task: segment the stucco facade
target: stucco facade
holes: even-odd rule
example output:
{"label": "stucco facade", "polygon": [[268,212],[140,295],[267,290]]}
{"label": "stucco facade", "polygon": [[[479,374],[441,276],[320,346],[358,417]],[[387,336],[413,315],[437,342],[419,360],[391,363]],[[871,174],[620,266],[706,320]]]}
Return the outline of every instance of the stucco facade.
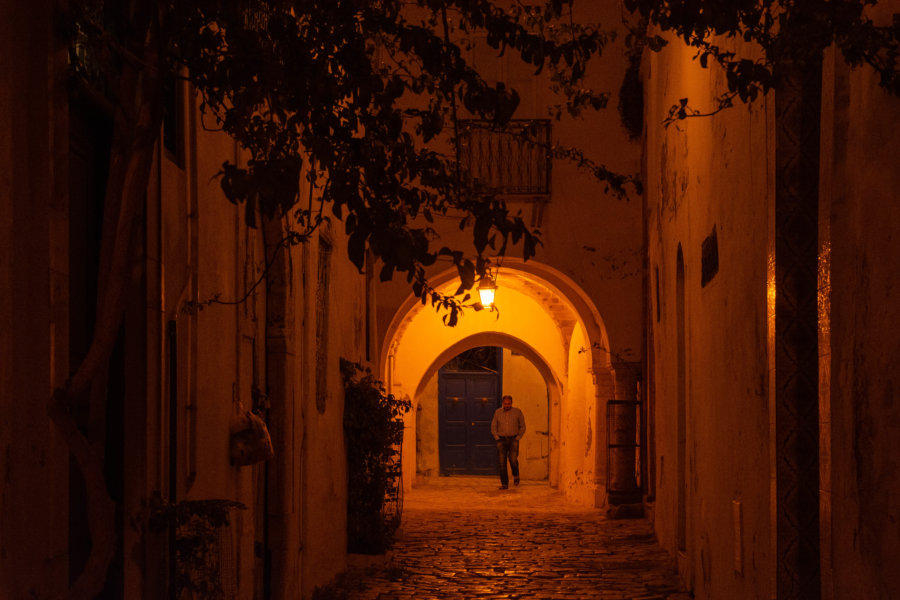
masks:
{"label": "stucco facade", "polygon": [[[900,417],[895,399],[893,357],[897,355],[897,276],[900,269],[894,243],[900,220],[897,192],[900,180],[897,158],[900,147],[900,107],[897,100],[884,94],[871,74],[862,70],[850,72],[839,58],[829,55],[825,68],[828,84],[823,93],[823,131],[829,133],[823,156],[823,195],[819,222],[823,244],[828,250],[823,271],[823,288],[830,292],[820,330],[820,365],[823,545],[824,589],[836,599],[843,590],[857,590],[861,597],[891,596],[900,585],[900,574],[890,567],[890,557],[900,551],[900,532],[888,524],[898,522],[900,483],[895,476],[900,452],[897,433]],[[896,2],[880,8],[876,16],[882,23],[900,8]]]}
{"label": "stucco facade", "polygon": [[[781,392],[785,378],[776,362],[777,346],[794,324],[776,317],[776,301],[786,294],[774,273],[783,260],[775,249],[790,236],[776,214],[776,156],[780,149],[775,92],[755,103],[663,126],[668,107],[685,97],[702,113],[712,109],[713,97],[725,89],[721,73],[699,68],[690,51],[675,41],[663,52],[645,57],[645,158],[648,301],[645,322],[647,357],[645,389],[653,434],[649,455],[655,528],[662,544],[678,557],[681,574],[698,598],[745,598],[782,597],[781,563],[785,534],[781,502]],[[900,106],[865,69],[851,70],[837,53],[828,51],[823,64],[818,203],[811,210],[818,257],[812,268],[817,273],[818,399],[812,430],[819,443],[807,450],[817,461],[818,540],[795,540],[817,546],[821,588],[822,598],[889,598],[895,593],[897,576],[881,559],[898,551],[897,529],[886,525],[896,520],[896,481],[888,475],[896,464],[897,414],[892,402],[890,357],[896,352],[894,304],[898,260],[890,242],[897,227],[897,122]],[[887,22],[891,8],[884,6],[872,12],[876,22]]]}
{"label": "stucco facade", "polygon": [[[284,223],[259,216],[249,224],[243,207],[228,203],[216,177],[224,160],[245,160],[232,140],[201,125],[197,94],[182,84],[177,90],[175,138],[154,147],[147,190],[139,209],[124,320],[110,361],[107,409],[92,403],[80,422],[94,439],[105,431],[105,480],[116,505],[113,573],[103,593],[110,597],[167,598],[167,532],[154,530],[150,522],[156,497],[170,503],[216,499],[242,503],[218,534],[217,549],[226,567],[216,576],[233,597],[306,598],[346,567],[346,471],[343,436],[343,391],[338,359],[366,362],[366,279],[348,262],[342,230],[324,225],[301,244],[282,247]],[[0,598],[63,597],[90,557],[89,506],[82,477],[70,460],[65,441],[47,414],[51,393],[76,371],[91,339],[103,198],[102,178],[107,168],[109,113],[66,87],[66,52],[54,34],[52,11],[3,4],[4,31],[2,113],[1,315],[3,484],[0,488]],[[268,462],[241,467],[232,462],[230,437],[250,409],[267,421],[276,456]],[[272,266],[264,282],[255,286],[268,259]]]}

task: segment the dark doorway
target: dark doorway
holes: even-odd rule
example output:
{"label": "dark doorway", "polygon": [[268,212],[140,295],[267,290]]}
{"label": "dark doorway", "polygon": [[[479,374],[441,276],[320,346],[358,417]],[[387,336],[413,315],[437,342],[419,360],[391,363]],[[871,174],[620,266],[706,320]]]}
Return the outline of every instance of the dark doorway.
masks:
{"label": "dark doorway", "polygon": [[499,405],[501,381],[501,348],[491,347],[478,347],[460,354],[441,368],[438,375],[439,401],[439,458],[441,474],[493,475],[497,472],[497,452],[490,430],[493,414]]}

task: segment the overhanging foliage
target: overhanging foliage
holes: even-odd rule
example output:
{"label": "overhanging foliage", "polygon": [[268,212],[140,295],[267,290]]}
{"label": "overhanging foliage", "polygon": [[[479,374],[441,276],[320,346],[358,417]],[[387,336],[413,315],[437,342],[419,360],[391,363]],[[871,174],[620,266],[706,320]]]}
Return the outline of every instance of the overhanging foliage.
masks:
{"label": "overhanging foliage", "polygon": [[[424,270],[442,255],[458,268],[464,292],[489,265],[491,258],[518,244],[525,260],[534,255],[540,237],[498,200],[464,184],[453,154],[456,118],[461,111],[502,128],[516,112],[519,94],[501,83],[490,84],[465,59],[468,36],[483,38],[497,53],[513,53],[538,72],[549,69],[552,88],[561,94],[560,114],[605,107],[607,94],[591,91],[584,83],[587,62],[601,53],[611,34],[570,17],[574,0],[548,0],[531,5],[483,0],[154,0],[88,0],[65,4],[58,31],[68,45],[73,88],[105,107],[114,128],[105,196],[96,319],[89,352],[66,384],[53,392],[48,408],[85,477],[92,542],[90,561],[71,586],[71,598],[91,598],[100,592],[115,550],[114,503],[107,493],[104,478],[105,396],[98,394],[88,435],[77,427],[73,409],[102,379],[123,318],[139,241],[139,226],[163,116],[164,91],[174,76],[188,80],[201,96],[204,126],[226,132],[246,150],[246,162],[222,164],[221,187],[230,201],[245,205],[249,221],[256,213],[270,219],[286,218],[292,226],[283,243],[299,243],[332,216],[344,221],[350,259],[361,269],[369,251],[379,260],[382,280],[401,272],[421,299],[448,311],[446,322],[454,324],[464,301],[442,295],[429,287]],[[442,247],[431,224],[436,215],[455,215],[472,234],[473,248]],[[577,151],[566,150],[554,156],[570,156],[621,195],[636,179],[616,174]]]}
{"label": "overhanging foliage", "polygon": [[[882,87],[895,96],[900,96],[900,22],[878,26],[870,17],[869,9],[877,4],[876,0],[626,0],[626,7],[643,18],[640,30],[672,33],[690,46],[697,48],[696,58],[705,69],[712,60],[724,70],[728,89],[718,99],[713,112],[732,106],[735,99],[745,102],[752,101],[772,89],[780,72],[780,66],[786,64],[815,66],[826,48],[834,45],[851,67],[867,65],[877,73]],[[691,108],[686,98],[670,110],[669,120],[708,115]],[[759,51],[752,55],[742,55],[731,45],[723,48],[723,42],[730,39],[746,42]],[[657,51],[665,45],[665,40],[658,35],[640,36],[635,41]]]}
{"label": "overhanging foliage", "polygon": [[[266,217],[291,214],[301,240],[331,215],[344,221],[351,261],[362,270],[368,249],[381,261],[381,280],[403,272],[419,297],[442,303],[455,315],[460,303],[442,298],[427,285],[424,269],[445,255],[457,266],[465,291],[483,272],[491,254],[505,254],[509,244],[521,243],[521,254],[526,260],[533,256],[540,237],[499,201],[462,182],[452,149],[458,110],[503,127],[516,112],[519,94],[501,82],[489,84],[463,56],[472,36],[482,36],[497,53],[515,53],[538,71],[550,69],[554,86],[573,115],[588,107],[605,108],[607,95],[594,93],[583,85],[587,61],[599,54],[611,36],[596,26],[578,24],[569,18],[574,0],[553,0],[533,5],[510,4],[505,10],[491,0],[429,0],[253,1],[197,0],[158,3],[157,10],[160,33],[160,69],[179,72],[201,92],[205,125],[227,132],[250,153],[246,164],[225,163],[220,174],[223,190],[231,202],[246,204],[249,216],[258,208]],[[474,233],[474,253],[438,246],[432,224],[434,215],[462,214]],[[591,170],[621,196],[632,179],[603,168]],[[98,23],[101,1],[77,15],[82,31],[106,31]],[[114,56],[109,37],[88,37],[102,43],[97,56]]]}

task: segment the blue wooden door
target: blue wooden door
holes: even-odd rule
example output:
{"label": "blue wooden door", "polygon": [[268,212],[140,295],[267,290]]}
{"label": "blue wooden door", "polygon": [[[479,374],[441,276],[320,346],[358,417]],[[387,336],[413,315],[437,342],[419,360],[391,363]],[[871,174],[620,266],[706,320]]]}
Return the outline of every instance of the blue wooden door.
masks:
{"label": "blue wooden door", "polygon": [[482,373],[447,372],[439,374],[439,453],[441,474],[496,474],[498,461],[496,448],[490,429],[493,414],[499,405],[499,378],[497,373]]}

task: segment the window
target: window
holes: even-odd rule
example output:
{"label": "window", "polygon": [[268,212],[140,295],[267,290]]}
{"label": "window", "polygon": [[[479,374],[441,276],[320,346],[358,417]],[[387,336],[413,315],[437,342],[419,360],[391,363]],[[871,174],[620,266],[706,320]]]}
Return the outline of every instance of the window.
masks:
{"label": "window", "polygon": [[498,347],[492,347],[485,346],[481,347],[476,347],[463,352],[451,359],[442,367],[442,371],[483,371],[491,373],[497,373],[500,371],[501,355],[501,349]]}
{"label": "window", "polygon": [[705,287],[715,276],[718,272],[719,266],[719,261],[717,239],[716,227],[714,226],[710,235],[702,241],[701,252],[701,287]]}
{"label": "window", "polygon": [[459,120],[458,126],[457,155],[464,178],[471,185],[487,193],[521,196],[545,196],[550,194],[550,171],[551,167],[550,120],[513,120],[501,129],[495,128],[490,122],[475,120]]}

